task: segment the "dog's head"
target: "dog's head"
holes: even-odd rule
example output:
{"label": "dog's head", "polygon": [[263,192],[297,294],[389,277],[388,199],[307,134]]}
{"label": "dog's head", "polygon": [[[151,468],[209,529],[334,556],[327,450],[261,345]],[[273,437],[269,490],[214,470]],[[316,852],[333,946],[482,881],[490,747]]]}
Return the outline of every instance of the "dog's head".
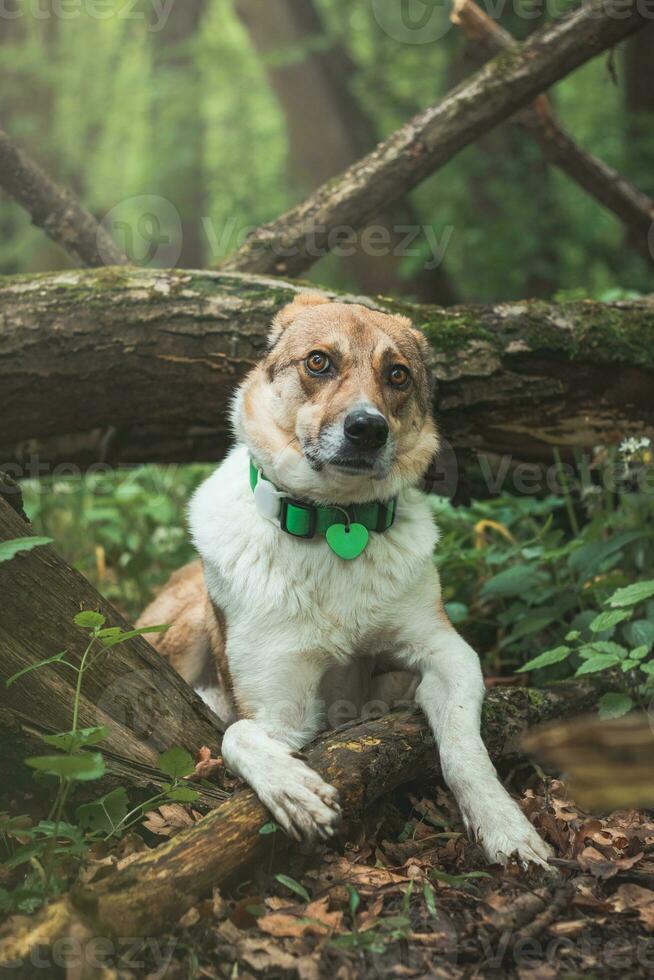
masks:
{"label": "dog's head", "polygon": [[341,503],[390,498],[404,486],[416,485],[437,448],[438,440],[431,410],[431,391],[427,341],[407,318],[374,311],[359,305],[331,302],[316,294],[305,292],[280,311],[274,319],[267,354],[241,385],[234,406],[234,422],[237,435],[246,444],[270,480],[297,496],[325,503]]}

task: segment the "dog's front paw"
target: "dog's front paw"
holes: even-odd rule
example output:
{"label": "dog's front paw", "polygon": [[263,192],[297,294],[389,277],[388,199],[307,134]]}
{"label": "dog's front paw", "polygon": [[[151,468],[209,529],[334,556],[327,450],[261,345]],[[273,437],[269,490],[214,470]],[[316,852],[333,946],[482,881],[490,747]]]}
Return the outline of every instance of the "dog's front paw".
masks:
{"label": "dog's front paw", "polygon": [[549,845],[544,841],[513,800],[502,789],[502,797],[497,796],[488,802],[488,806],[481,812],[475,807],[474,813],[469,809],[462,809],[465,825],[470,835],[479,842],[489,863],[507,864],[511,858],[516,858],[525,869],[530,862],[552,870],[548,862],[553,852]]}
{"label": "dog's front paw", "polygon": [[313,843],[318,837],[325,840],[333,836],[341,819],[341,810],[337,790],[326,782],[314,771],[302,761],[291,757],[287,761],[283,777],[280,781],[259,791],[260,800],[268,807],[274,818],[292,838],[298,841]]}

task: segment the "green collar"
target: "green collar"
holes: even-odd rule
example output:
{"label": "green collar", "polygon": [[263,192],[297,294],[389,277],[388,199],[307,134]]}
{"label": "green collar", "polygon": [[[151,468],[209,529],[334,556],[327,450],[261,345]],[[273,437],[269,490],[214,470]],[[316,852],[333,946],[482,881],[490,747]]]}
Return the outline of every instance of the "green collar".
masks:
{"label": "green collar", "polygon": [[[347,505],[342,507],[324,506],[293,498],[276,488],[250,458],[250,486],[257,499],[257,507],[264,516],[278,520],[281,529],[292,536],[307,539],[320,535],[324,535],[331,550],[344,559],[356,558],[366,547],[370,532],[382,533],[391,527],[395,518],[397,497],[385,502],[373,502]],[[260,481],[267,489],[262,495]],[[259,484],[260,490],[258,495],[256,489]]]}

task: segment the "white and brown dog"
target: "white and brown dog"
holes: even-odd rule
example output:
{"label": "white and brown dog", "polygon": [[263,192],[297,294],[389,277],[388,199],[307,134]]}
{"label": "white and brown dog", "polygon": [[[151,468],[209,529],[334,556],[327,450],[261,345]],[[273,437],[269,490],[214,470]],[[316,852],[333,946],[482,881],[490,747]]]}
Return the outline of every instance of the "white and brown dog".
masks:
{"label": "white and brown dog", "polygon": [[505,862],[511,857],[546,865],[549,849],[500,783],[480,736],[480,710],[484,689],[478,656],[451,626],[441,604],[439,578],[433,559],[437,536],[428,499],[416,488],[439,442],[432,414],[427,342],[406,318],[301,293],[275,317],[266,355],[244,380],[234,401],[233,421],[238,443],[218,469],[198,488],[190,507],[190,527],[201,560],[177,573],[140,619],[141,625],[168,622],[172,627],[154,642],[160,651],[211,706],[227,726],[221,751],[229,768],[246,780],[289,834],[299,839],[332,836],[340,814],[337,793],[294,754],[322,729],[342,722],[373,703],[376,708],[414,696],[425,712],[436,739],[444,778],[458,801],[467,829],[480,841],[490,862]]}

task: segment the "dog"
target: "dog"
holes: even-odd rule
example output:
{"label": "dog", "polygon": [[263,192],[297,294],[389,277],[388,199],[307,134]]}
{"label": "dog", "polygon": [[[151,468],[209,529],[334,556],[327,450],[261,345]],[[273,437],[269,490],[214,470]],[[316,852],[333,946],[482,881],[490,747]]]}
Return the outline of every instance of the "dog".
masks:
{"label": "dog", "polygon": [[437,743],[443,777],[456,799],[469,834],[479,841],[489,862],[505,863],[511,858],[546,866],[551,851],[500,783],[479,733],[484,686],[478,656],[453,628],[444,610],[434,557],[437,535],[428,498],[416,487],[440,443],[433,417],[429,344],[408,318],[301,292],[274,317],[264,357],[240,385],[233,402],[232,420],[237,442],[225,460],[194,494],[189,509],[190,529],[200,560],[177,572],[139,620],[139,626],[168,622],[171,628],[152,642],[216,713],[226,728],[221,750],[226,765],[249,784],[282,827],[297,840],[327,839],[335,833],[341,813],[337,792],[295,754],[320,731],[369,710],[414,699],[424,710]]}

